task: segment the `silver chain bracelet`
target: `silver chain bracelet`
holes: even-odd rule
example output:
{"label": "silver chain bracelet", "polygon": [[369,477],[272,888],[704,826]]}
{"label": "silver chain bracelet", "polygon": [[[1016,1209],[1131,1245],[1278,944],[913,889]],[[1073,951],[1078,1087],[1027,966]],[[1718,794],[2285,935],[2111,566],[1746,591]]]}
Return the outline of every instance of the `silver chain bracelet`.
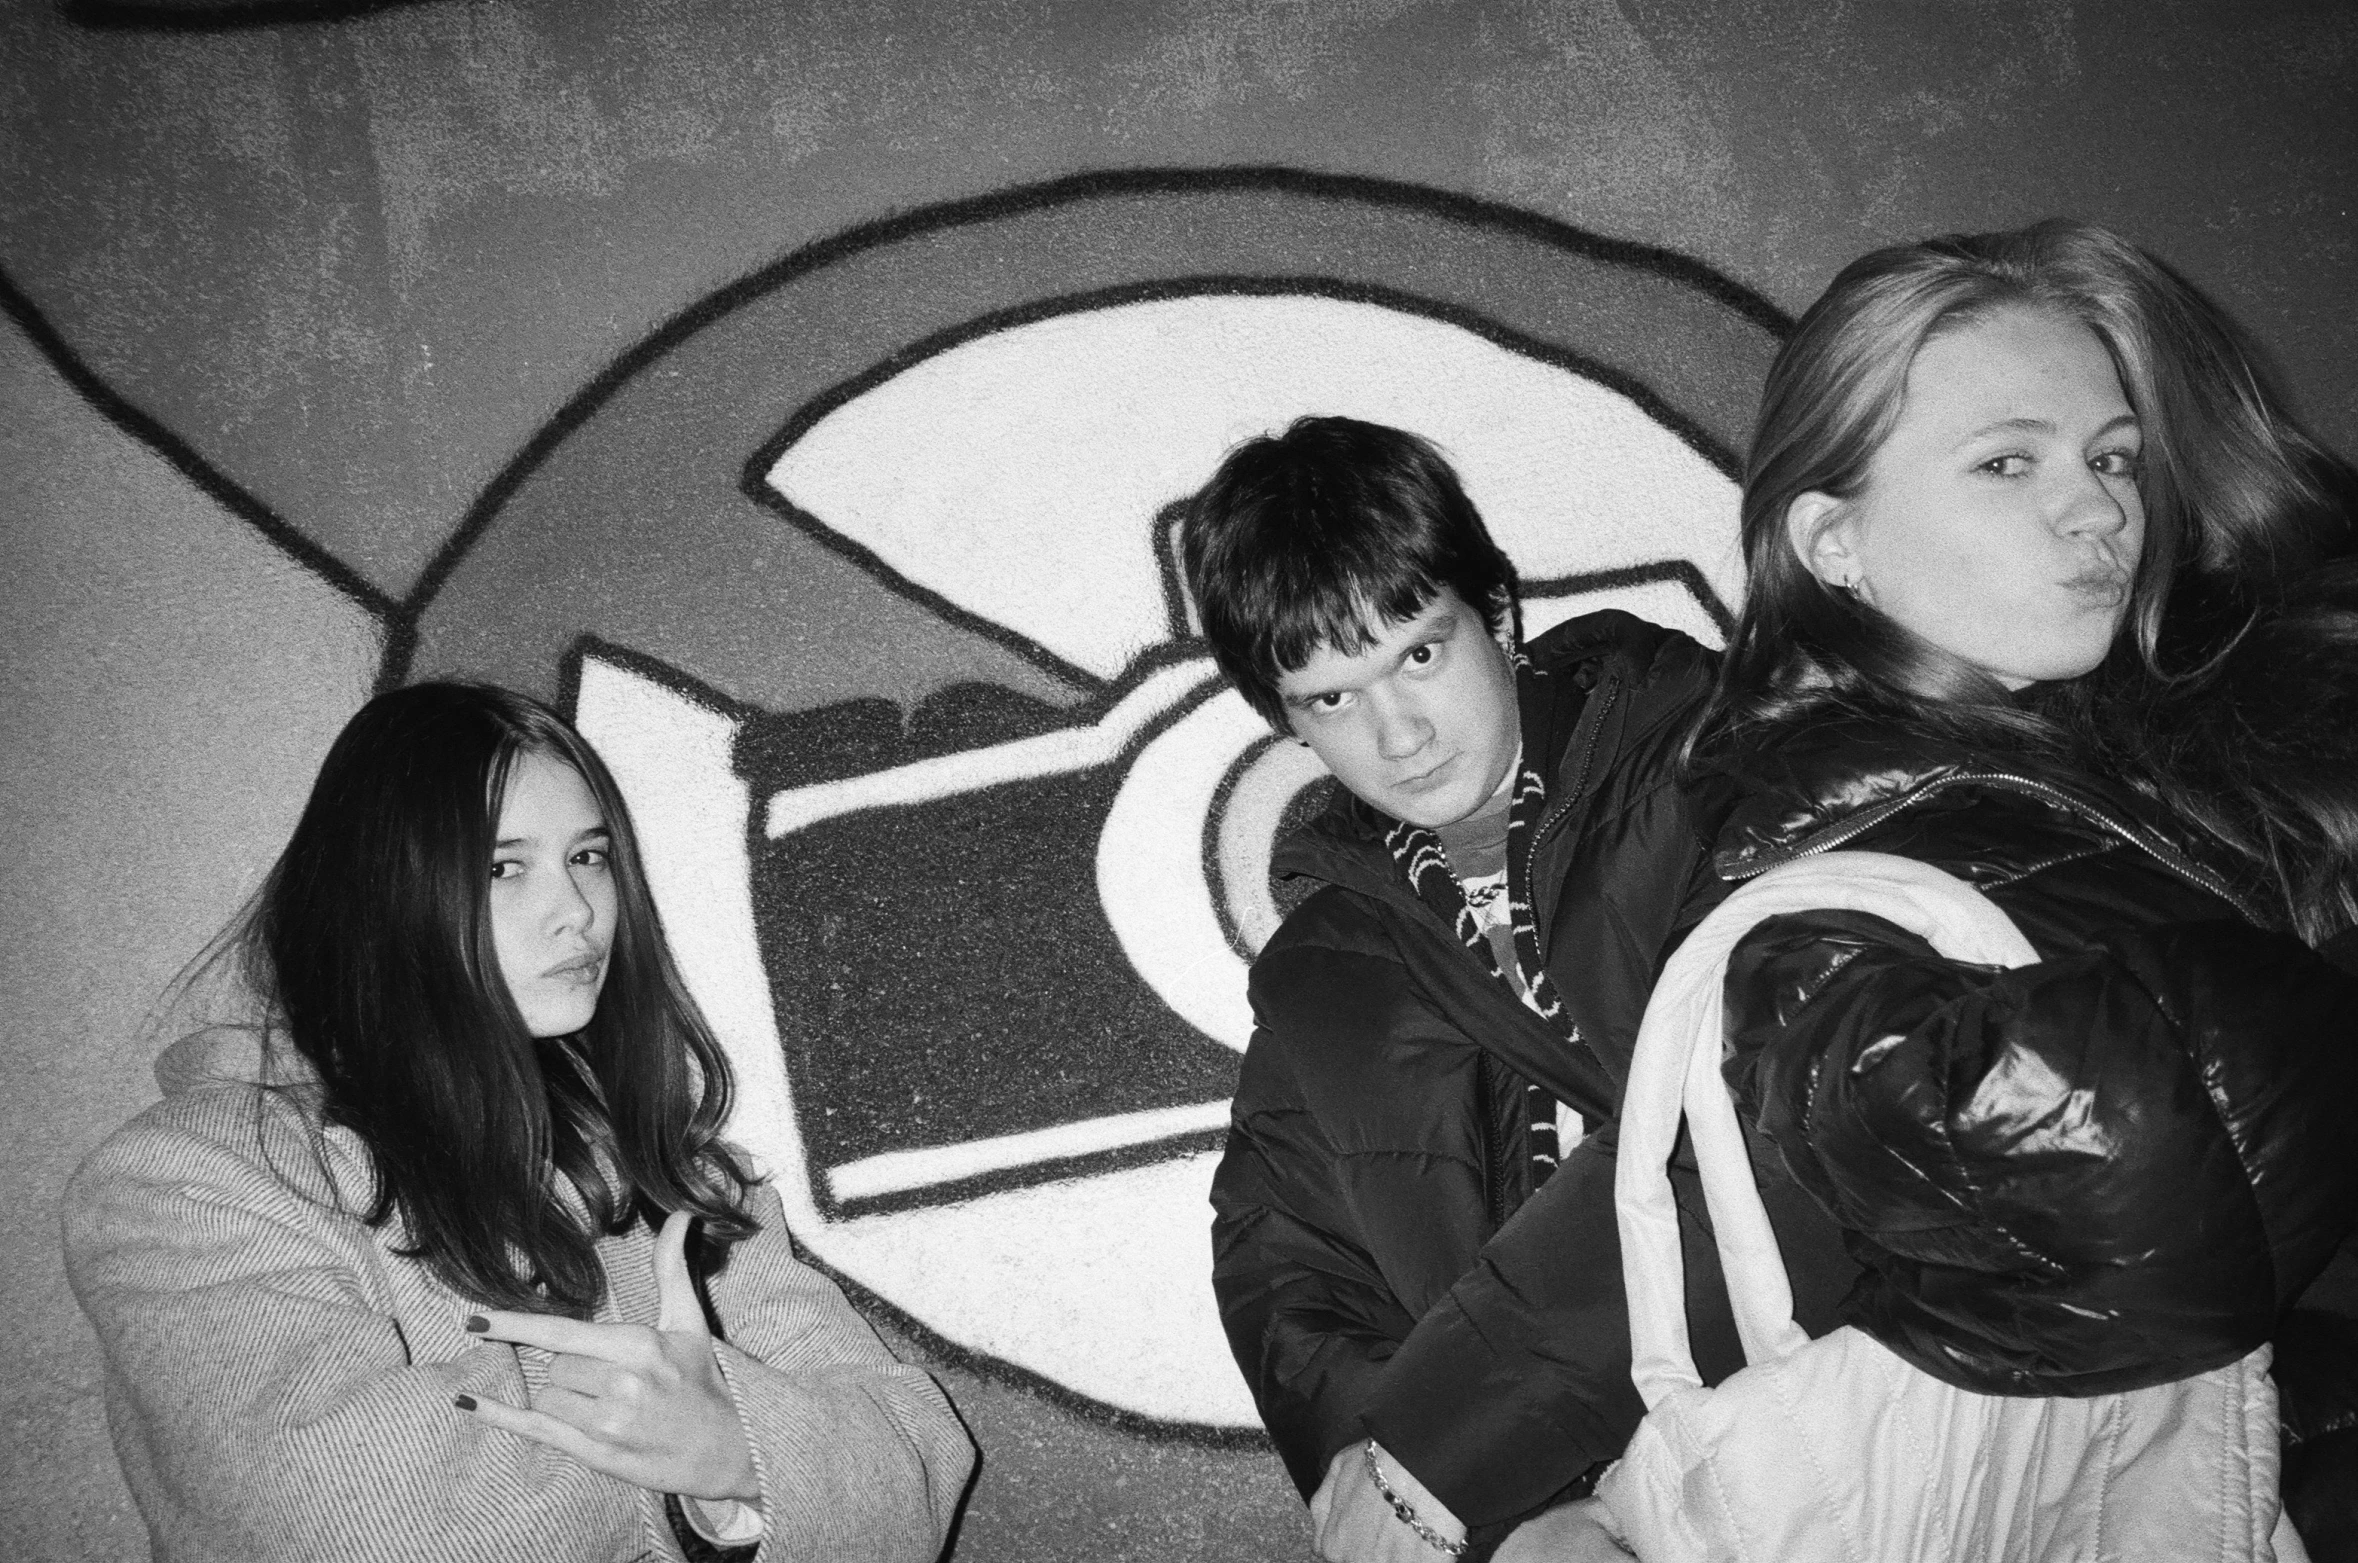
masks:
{"label": "silver chain bracelet", "polygon": [[1364,1447],[1364,1461],[1367,1472],[1377,1491],[1391,1507],[1397,1518],[1429,1546],[1451,1558],[1461,1557],[1467,1551],[1467,1543],[1463,1540],[1452,1542],[1445,1539],[1419,1517],[1413,1506],[1394,1491],[1381,1473],[1375,1440],[1369,1439]]}

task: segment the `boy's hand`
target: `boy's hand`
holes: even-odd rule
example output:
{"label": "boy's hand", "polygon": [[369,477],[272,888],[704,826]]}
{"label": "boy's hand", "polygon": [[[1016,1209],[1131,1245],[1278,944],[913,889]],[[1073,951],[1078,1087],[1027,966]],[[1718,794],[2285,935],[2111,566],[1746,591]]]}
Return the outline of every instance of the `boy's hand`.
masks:
{"label": "boy's hand", "polygon": [[[1316,1553],[1326,1563],[1447,1563],[1447,1557],[1401,1521],[1367,1474],[1366,1443],[1355,1441],[1336,1454],[1310,1507]],[[1378,1456],[1385,1479],[1395,1493],[1412,1506],[1421,1522],[1448,1541],[1463,1541],[1465,1528],[1445,1506],[1379,1447]]]}
{"label": "boy's hand", "polygon": [[1621,1546],[1603,1522],[1599,1504],[1592,1498],[1547,1510],[1514,1529],[1493,1555],[1493,1563],[1629,1563],[1634,1555]]}

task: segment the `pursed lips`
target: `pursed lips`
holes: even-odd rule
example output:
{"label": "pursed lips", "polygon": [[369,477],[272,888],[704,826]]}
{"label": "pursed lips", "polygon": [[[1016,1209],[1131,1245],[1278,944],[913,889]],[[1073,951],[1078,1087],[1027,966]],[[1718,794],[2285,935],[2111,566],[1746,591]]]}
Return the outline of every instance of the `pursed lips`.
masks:
{"label": "pursed lips", "polygon": [[2107,555],[2091,561],[2080,570],[2058,582],[2064,589],[2100,605],[2108,605],[2119,600],[2125,593],[2129,585],[2130,573],[2119,561]]}
{"label": "pursed lips", "polygon": [[598,952],[587,952],[558,963],[544,970],[541,975],[544,980],[580,982],[593,977],[604,963],[605,956]]}

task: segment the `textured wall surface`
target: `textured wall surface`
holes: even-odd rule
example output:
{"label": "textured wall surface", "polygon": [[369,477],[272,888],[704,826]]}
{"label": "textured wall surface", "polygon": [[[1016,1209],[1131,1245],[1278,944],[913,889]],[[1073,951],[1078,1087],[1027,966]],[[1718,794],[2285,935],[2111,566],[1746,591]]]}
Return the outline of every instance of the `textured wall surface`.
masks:
{"label": "textured wall surface", "polygon": [[800,1231],[899,1345],[940,1368],[986,1451],[957,1552],[967,1560],[1300,1557],[1299,1506],[1248,1428],[1200,1292],[1202,1180],[1234,1059],[1241,961],[1266,925],[1266,840],[1307,778],[1213,691],[1170,586],[1158,517],[1229,440],[1315,407],[1393,418],[1449,444],[1550,614],[1616,600],[1709,634],[1728,599],[1729,470],[1776,335],[1845,258],[1888,239],[2076,213],[2149,243],[2249,323],[2328,442],[2358,448],[2358,15],[2344,5],[1955,0],[1803,5],[1676,0],[698,4],[601,0],[308,4],[20,0],[0,20],[0,898],[1,1305],[0,1553],[34,1560],[138,1556],[145,1542],[108,1454],[87,1332],[61,1284],[55,1198],[76,1159],[153,1094],[148,1006],[260,878],[332,733],[376,680],[452,671],[499,677],[569,701],[620,768],[673,890],[666,917],[756,1092],[746,1131],[781,1178]]}

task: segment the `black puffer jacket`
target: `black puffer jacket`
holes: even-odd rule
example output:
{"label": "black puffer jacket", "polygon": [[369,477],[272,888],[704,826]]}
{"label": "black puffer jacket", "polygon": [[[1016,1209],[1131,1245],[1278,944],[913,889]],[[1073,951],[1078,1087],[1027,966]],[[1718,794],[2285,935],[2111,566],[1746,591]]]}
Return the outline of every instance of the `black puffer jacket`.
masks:
{"label": "black puffer jacket", "polygon": [[[1931,1374],[1985,1393],[2090,1394],[2162,1382],[2230,1361],[2273,1338],[2288,1435],[2297,1445],[2330,1438],[2358,1412],[2358,1300],[2345,1244],[2358,1220],[2358,980],[2288,935],[2263,931],[2138,798],[2085,778],[1998,764],[1857,721],[1802,730],[1736,767],[1743,794],[1721,829],[1714,867],[1733,880],[1836,846],[1892,853],[1934,864],[1977,885],[2011,915],[2043,960],[2003,973],[1948,961],[1887,922],[1851,913],[1772,918],[1740,944],[1728,969],[1729,1078],[1745,1118],[1772,1137],[1787,1169],[1846,1228],[1867,1271],[1845,1315]],[[2337,1525],[2321,1485],[2349,1478],[2288,1461],[2288,1499],[2305,1530]]]}
{"label": "black puffer jacket", "polygon": [[[1620,1448],[1643,1411],[1631,1384],[1611,1190],[1610,1123],[1651,983],[1678,927],[1716,897],[1694,803],[1675,783],[1676,752],[1713,669],[1694,642],[1617,612],[1574,620],[1537,641],[1519,685],[1524,748],[1549,792],[1528,858],[1510,863],[1511,893],[1532,899],[1545,964],[1570,1022],[1551,1025],[1522,1004],[1409,885],[1383,838],[1390,822],[1348,797],[1281,847],[1279,870],[1322,882],[1260,954],[1251,977],[1257,1029],[1246,1054],[1227,1149],[1214,1183],[1214,1282],[1231,1345],[1292,1476],[1307,1496],[1336,1450],[1372,1432],[1465,1521],[1496,1527],[1540,1505]],[[1526,1153],[1526,1081],[1576,1108],[1593,1132],[1533,1198]],[[1698,1224],[1689,1251],[1698,1357],[1717,1375],[1742,1363],[1708,1241]],[[1813,1212],[1818,1246],[1802,1306],[1826,1324],[1853,1270]]]}

